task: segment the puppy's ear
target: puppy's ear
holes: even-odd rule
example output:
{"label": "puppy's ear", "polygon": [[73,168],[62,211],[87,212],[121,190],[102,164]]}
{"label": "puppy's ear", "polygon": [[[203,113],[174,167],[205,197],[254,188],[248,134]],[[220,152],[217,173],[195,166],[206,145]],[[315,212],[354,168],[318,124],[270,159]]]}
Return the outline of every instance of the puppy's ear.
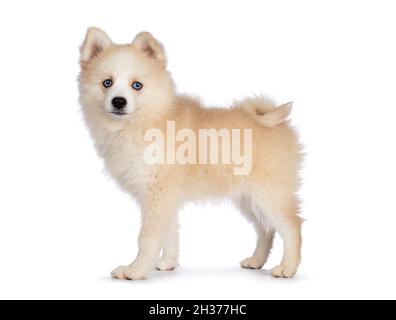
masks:
{"label": "puppy's ear", "polygon": [[165,67],[166,65],[166,57],[164,49],[162,44],[158,41],[148,32],[140,32],[134,39],[132,44],[134,45],[149,57],[158,61]]}
{"label": "puppy's ear", "polygon": [[105,32],[98,28],[90,27],[87,32],[86,37],[80,49],[81,53],[80,62],[82,64],[88,63],[90,61],[106,48],[112,45],[112,41]]}

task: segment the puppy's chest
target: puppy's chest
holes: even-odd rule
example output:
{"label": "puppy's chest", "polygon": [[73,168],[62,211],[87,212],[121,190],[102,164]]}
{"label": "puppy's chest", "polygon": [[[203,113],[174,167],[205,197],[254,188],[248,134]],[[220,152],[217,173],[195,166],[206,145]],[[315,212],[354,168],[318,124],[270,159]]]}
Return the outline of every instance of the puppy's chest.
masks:
{"label": "puppy's chest", "polygon": [[136,196],[139,196],[145,189],[147,185],[150,172],[150,168],[144,161],[144,148],[143,139],[138,136],[133,136],[123,133],[119,133],[108,136],[102,140],[98,148],[105,162],[106,168],[110,174],[111,174],[121,187],[132,193]]}

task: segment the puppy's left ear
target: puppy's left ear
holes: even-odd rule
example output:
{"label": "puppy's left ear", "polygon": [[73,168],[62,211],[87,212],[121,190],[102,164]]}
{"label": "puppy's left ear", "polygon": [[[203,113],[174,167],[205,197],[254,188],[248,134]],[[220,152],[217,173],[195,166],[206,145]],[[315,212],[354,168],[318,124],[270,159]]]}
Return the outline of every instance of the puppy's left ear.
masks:
{"label": "puppy's left ear", "polygon": [[165,68],[166,66],[166,56],[165,51],[162,44],[157,40],[148,32],[140,32],[134,39],[132,43],[134,45],[149,57],[156,60],[161,63]]}

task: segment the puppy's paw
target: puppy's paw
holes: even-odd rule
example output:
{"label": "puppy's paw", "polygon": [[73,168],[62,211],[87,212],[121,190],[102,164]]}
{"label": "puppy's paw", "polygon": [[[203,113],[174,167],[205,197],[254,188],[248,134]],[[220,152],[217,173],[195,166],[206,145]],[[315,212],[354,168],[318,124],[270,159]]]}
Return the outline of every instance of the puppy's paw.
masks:
{"label": "puppy's paw", "polygon": [[293,277],[296,273],[296,268],[291,268],[284,265],[279,265],[275,267],[271,270],[272,277],[273,276],[279,278],[289,278]]}
{"label": "puppy's paw", "polygon": [[120,266],[118,267],[111,272],[111,276],[116,279],[126,279],[124,275],[124,270],[128,267],[126,266]]}
{"label": "puppy's paw", "polygon": [[164,271],[173,271],[179,266],[178,262],[173,260],[167,259],[163,259],[161,258],[158,262],[157,266],[157,270]]}
{"label": "puppy's paw", "polygon": [[130,265],[132,266],[121,266],[113,270],[111,274],[113,278],[119,279],[136,280],[142,280],[147,278],[149,272],[145,269],[136,267],[137,266]]}
{"label": "puppy's paw", "polygon": [[149,273],[149,270],[136,266],[132,265],[127,267],[124,269],[124,275],[126,279],[131,280],[142,280],[146,279]]}
{"label": "puppy's paw", "polygon": [[260,269],[262,268],[264,264],[263,262],[256,259],[253,257],[249,257],[251,258],[247,258],[241,261],[240,264],[242,268],[251,269]]}

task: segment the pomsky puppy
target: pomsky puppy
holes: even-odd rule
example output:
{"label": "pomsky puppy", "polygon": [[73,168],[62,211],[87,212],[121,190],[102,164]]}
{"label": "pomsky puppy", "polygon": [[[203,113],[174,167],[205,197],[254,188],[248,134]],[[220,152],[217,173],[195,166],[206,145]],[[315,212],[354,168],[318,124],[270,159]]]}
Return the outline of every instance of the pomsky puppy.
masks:
{"label": "pomsky puppy", "polygon": [[[270,252],[275,231],[279,233],[284,243],[282,261],[270,271],[274,277],[293,277],[300,262],[301,234],[301,219],[299,215],[299,201],[296,195],[299,185],[299,169],[302,156],[297,135],[287,121],[291,108],[291,102],[278,106],[268,99],[260,96],[243,100],[228,108],[204,108],[196,98],[177,95],[170,73],[166,69],[167,60],[163,46],[150,33],[144,32],[138,34],[131,44],[115,45],[105,32],[97,28],[89,28],[81,48],[79,87],[83,114],[99,155],[103,158],[108,171],[122,188],[136,199],[141,208],[142,224],[139,239],[139,251],[134,262],[127,266],[120,266],[111,273],[114,278],[136,280],[146,278],[155,266],[160,270],[174,270],[178,265],[178,211],[185,202],[217,198],[229,198],[253,224],[257,233],[257,244],[252,256],[241,261],[241,267],[256,269],[264,265]],[[202,161],[202,153],[207,155],[207,145],[196,142],[191,137],[201,136],[202,129],[209,129],[224,140],[214,150],[228,161]],[[234,163],[227,159],[227,137],[238,137],[238,130],[247,134],[240,144],[245,155],[239,159],[245,160],[244,172],[236,172]],[[177,134],[176,139],[160,139],[154,143],[154,147],[165,146],[165,155],[159,157],[163,162],[150,162],[147,158],[148,148],[153,148],[153,138],[158,132],[169,133],[170,124],[179,129],[185,129],[184,134]],[[187,155],[187,161],[175,161],[175,153],[179,158]],[[154,129],[154,133],[149,141],[146,134]],[[210,140],[210,152],[213,153],[214,139]],[[230,153],[234,156],[236,147],[232,144]]]}

